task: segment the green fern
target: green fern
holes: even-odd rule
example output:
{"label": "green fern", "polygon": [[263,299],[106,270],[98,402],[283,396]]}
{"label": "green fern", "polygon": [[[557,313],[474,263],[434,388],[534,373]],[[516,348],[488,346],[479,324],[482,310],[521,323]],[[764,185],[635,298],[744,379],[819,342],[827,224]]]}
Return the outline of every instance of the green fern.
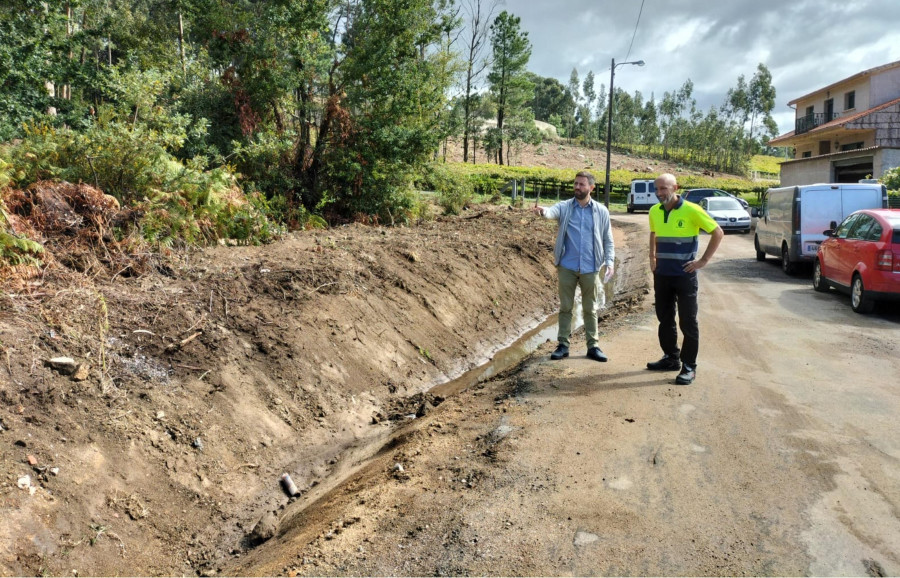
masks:
{"label": "green fern", "polygon": [[44,264],[35,255],[42,253],[44,249],[42,245],[29,239],[20,237],[8,231],[11,227],[5,204],[0,199],[0,219],[2,219],[2,230],[0,230],[0,266],[11,266],[28,265],[41,266]]}

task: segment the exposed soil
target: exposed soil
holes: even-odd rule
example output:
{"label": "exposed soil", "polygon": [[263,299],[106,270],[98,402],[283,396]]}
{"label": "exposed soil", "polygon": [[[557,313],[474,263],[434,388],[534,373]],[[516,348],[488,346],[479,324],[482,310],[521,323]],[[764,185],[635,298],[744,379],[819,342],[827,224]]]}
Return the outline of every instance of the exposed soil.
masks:
{"label": "exposed soil", "polygon": [[[551,363],[552,341],[506,372],[474,382],[448,383],[556,312],[557,302],[552,250],[556,226],[525,209],[476,205],[462,215],[394,229],[356,225],[294,234],[265,247],[224,247],[172,255],[129,254],[102,234],[111,202],[91,187],[44,184],[16,198],[34,206],[49,251],[47,267],[7,269],[0,303],[0,524],[0,575],[897,575],[900,570],[900,434],[896,422],[900,398],[890,378],[900,372],[900,316],[894,306],[867,317],[853,314],[842,295],[813,293],[808,279],[785,277],[776,263],[755,261],[752,235],[729,235],[701,277],[701,361],[695,386],[681,387],[643,365],[658,356],[655,319],[649,309],[646,215],[613,215],[618,263],[600,329],[606,365],[585,358],[583,336],[575,334],[571,358]],[[521,160],[577,168],[601,166],[601,155],[562,146]],[[286,472],[297,489],[290,497],[280,479]]]}
{"label": "exposed soil", "polygon": [[[510,164],[516,166],[581,169],[591,171],[599,178],[605,173],[606,161],[605,148],[585,147],[570,144],[564,139],[560,139],[555,142],[545,142],[537,146],[524,145],[511,151]],[[675,163],[656,159],[624,154],[613,153],[610,163],[611,170],[627,170],[642,175],[669,172],[677,175],[694,174],[714,174],[709,171],[685,167]],[[463,157],[461,144],[451,142],[447,149],[446,157],[448,161],[461,162]],[[714,176],[739,179],[743,177],[716,172]],[[479,150],[475,157],[476,162],[484,162],[484,152]],[[598,185],[598,190],[602,190],[603,186],[601,181]]]}
{"label": "exposed soil", "polygon": [[[445,401],[429,390],[490,358],[493,353],[554,312],[557,304],[552,253],[555,225],[522,208],[477,206],[458,217],[441,218],[412,227],[383,228],[357,225],[300,233],[265,247],[219,247],[180,255],[103,259],[101,234],[85,235],[105,200],[89,187],[46,185],[27,194],[36,207],[67,198],[77,210],[63,211],[62,226],[46,229],[50,266],[9,275],[0,304],[0,332],[5,362],[0,383],[0,574],[186,575],[219,571],[271,536],[288,502],[279,477],[288,472],[305,502],[323,495],[355,469],[413,415],[422,415]],[[73,236],[93,239],[96,255],[85,255]],[[623,302],[640,303],[640,287],[622,291]],[[635,227],[616,230],[620,242]],[[71,357],[71,367],[50,360]]]}

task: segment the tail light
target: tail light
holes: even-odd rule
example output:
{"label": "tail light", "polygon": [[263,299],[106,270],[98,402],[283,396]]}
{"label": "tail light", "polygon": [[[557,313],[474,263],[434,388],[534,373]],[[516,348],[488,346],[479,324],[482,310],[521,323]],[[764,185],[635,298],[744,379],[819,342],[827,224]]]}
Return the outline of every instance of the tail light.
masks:
{"label": "tail light", "polygon": [[876,252],[876,256],[875,265],[876,269],[884,271],[900,271],[900,258],[895,259],[892,250],[889,249]]}

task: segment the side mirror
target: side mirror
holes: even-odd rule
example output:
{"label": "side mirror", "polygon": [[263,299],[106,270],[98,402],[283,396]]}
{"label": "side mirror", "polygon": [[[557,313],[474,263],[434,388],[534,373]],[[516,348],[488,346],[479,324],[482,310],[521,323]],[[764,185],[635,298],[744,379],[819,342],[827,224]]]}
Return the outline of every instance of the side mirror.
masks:
{"label": "side mirror", "polygon": [[760,213],[758,208],[756,207],[752,207],[751,210],[751,216],[757,218],[760,216],[759,212]]}
{"label": "side mirror", "polygon": [[836,230],[838,225],[837,221],[831,221],[829,226],[831,230]]}
{"label": "side mirror", "polygon": [[828,230],[824,230],[822,234],[826,236],[827,237],[833,237],[835,232],[834,229],[826,229]]}

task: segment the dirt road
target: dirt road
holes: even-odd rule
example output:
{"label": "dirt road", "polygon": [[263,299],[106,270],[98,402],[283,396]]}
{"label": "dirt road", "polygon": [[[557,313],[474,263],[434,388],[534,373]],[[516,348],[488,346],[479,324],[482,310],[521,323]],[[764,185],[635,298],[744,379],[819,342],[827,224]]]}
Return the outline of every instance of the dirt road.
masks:
{"label": "dirt road", "polygon": [[[815,294],[807,277],[785,277],[776,262],[755,262],[751,236],[728,235],[715,259],[701,274],[701,350],[697,382],[689,387],[673,385],[674,375],[646,372],[645,363],[658,357],[655,319],[647,307],[601,328],[603,348],[611,362],[600,365],[578,355],[584,343],[573,340],[573,357],[556,363],[548,359],[554,343],[546,344],[515,372],[464,391],[406,427],[395,440],[345,483],[314,503],[296,502],[285,510],[276,537],[219,570],[224,574],[365,575],[897,575],[900,571],[900,393],[896,377],[900,372],[900,312],[895,308],[864,317],[853,313],[845,296]],[[619,216],[619,222],[643,223],[647,215]]]}

